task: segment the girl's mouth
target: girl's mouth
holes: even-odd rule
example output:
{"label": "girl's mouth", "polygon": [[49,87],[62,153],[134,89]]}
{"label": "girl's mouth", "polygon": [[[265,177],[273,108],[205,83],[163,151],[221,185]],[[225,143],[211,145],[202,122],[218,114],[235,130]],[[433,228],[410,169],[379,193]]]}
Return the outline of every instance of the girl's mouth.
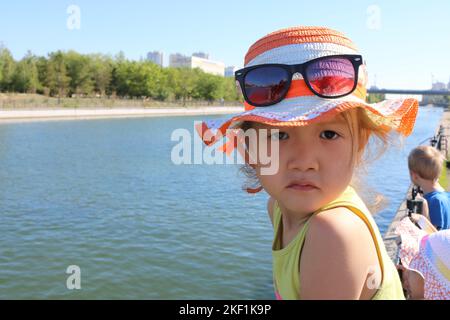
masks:
{"label": "girl's mouth", "polygon": [[300,191],[311,191],[317,189],[316,187],[310,184],[297,184],[295,183],[288,186],[289,189],[292,189]]}

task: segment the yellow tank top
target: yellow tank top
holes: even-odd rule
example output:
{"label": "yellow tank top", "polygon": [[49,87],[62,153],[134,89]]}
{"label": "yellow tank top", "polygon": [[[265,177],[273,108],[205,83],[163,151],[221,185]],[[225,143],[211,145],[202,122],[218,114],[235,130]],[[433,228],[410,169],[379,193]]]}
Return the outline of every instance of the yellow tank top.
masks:
{"label": "yellow tank top", "polygon": [[339,207],[345,207],[362,219],[367,226],[371,234],[375,244],[382,274],[382,282],[372,300],[385,300],[390,299],[401,300],[405,299],[404,296],[400,279],[398,273],[394,264],[388,255],[378,228],[372,216],[364,203],[357,194],[353,188],[349,186],[341,196],[318,210],[309,218],[294,239],[285,247],[280,250],[280,236],[281,212],[277,202],[275,200],[273,213],[274,233],[274,239],[272,247],[274,288],[277,299],[297,300],[300,299],[301,287],[299,269],[301,252],[308,229],[310,220],[312,216],[328,209]]}

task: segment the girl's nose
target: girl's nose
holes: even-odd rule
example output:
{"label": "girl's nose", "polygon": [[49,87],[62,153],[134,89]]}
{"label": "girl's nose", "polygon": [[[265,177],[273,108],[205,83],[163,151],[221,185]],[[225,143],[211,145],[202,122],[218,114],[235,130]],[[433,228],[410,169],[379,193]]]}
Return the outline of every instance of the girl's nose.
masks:
{"label": "girl's nose", "polygon": [[309,171],[317,171],[319,168],[319,164],[315,150],[314,146],[308,144],[298,145],[297,143],[296,147],[292,146],[290,153],[289,151],[287,166],[289,170],[296,170],[304,172]]}

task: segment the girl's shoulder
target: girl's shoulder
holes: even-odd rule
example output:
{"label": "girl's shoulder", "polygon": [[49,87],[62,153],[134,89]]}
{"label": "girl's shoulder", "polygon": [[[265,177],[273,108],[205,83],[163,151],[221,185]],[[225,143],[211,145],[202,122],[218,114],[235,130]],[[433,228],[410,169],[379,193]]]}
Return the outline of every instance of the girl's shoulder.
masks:
{"label": "girl's shoulder", "polygon": [[366,234],[370,236],[370,233],[366,225],[362,219],[356,215],[349,209],[345,207],[337,207],[335,208],[327,209],[313,216],[310,223],[308,234],[313,237],[326,240],[327,238],[331,238],[328,240],[335,240],[338,238],[343,240],[347,239],[351,241],[358,238],[361,234]]}
{"label": "girl's shoulder", "polygon": [[[301,264],[301,281],[305,293],[311,298],[318,296],[331,298],[358,299],[367,276],[370,267],[379,265],[377,253],[370,233],[364,222],[347,208],[343,207],[338,207],[320,212],[311,218],[302,253]],[[320,290],[327,286],[330,290],[329,295]],[[337,294],[336,288],[341,288],[341,294],[350,294],[343,296]]]}

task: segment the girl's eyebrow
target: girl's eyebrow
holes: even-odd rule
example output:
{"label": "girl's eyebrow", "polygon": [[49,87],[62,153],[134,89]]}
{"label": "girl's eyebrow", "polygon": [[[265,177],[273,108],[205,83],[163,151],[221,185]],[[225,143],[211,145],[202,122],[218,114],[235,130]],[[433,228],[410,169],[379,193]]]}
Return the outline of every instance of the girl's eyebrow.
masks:
{"label": "girl's eyebrow", "polygon": [[345,119],[337,118],[334,119],[326,122],[320,122],[316,124],[321,125],[323,126],[325,125],[342,124],[346,124],[346,123]]}

